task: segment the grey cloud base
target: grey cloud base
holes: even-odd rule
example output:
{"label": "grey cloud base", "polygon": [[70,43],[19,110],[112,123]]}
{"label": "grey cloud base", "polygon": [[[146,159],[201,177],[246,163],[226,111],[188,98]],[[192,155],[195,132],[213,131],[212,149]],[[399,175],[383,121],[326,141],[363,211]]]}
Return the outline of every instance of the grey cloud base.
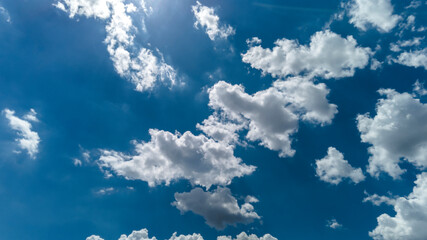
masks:
{"label": "grey cloud base", "polygon": [[189,211],[191,211],[203,217],[208,225],[217,229],[220,230],[224,229],[227,225],[232,225],[234,226],[238,223],[247,224],[251,223],[255,220],[261,218],[254,210],[254,208],[251,202],[258,202],[256,198],[248,196],[245,203],[239,206],[237,199],[232,195],[230,189],[219,187],[212,192],[206,192],[200,188],[196,188],[187,193],[175,193],[175,201],[172,205],[176,206],[182,213]]}

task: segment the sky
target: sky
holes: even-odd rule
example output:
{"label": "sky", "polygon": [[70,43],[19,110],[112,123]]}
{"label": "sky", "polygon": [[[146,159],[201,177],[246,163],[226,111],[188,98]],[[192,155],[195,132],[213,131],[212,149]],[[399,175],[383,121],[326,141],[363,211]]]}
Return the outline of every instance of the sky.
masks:
{"label": "sky", "polygon": [[173,240],[275,240],[279,239],[302,240],[426,240],[427,234],[427,53],[425,34],[427,30],[427,2],[422,0],[334,0],[324,1],[302,0],[217,0],[0,0],[0,239]]}

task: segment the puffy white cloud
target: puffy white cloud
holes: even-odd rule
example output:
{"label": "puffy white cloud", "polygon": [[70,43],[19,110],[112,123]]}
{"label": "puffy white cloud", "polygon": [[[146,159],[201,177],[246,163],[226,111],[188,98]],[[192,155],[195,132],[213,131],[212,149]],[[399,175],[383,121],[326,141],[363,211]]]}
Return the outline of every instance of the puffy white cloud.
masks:
{"label": "puffy white cloud", "polygon": [[146,7],[145,1],[141,1],[137,8],[133,3],[125,4],[126,0],[94,0],[90,1],[82,0],[63,0],[54,5],[58,8],[68,13],[70,18],[77,16],[91,17],[101,19],[106,22],[106,31],[107,35],[105,41],[107,45],[107,49],[113,62],[115,69],[119,75],[127,79],[135,85],[137,91],[145,91],[153,88],[158,81],[163,82],[168,81],[171,85],[175,84],[176,78],[176,71],[164,61],[162,54],[157,49],[155,53],[152,50],[139,46],[134,42],[135,34],[137,30],[133,24],[132,17],[128,14],[140,10],[147,15],[151,11]]}
{"label": "puffy white cloud", "polygon": [[343,154],[333,147],[328,148],[327,156],[319,160],[316,160],[316,172],[318,177],[323,181],[333,184],[337,185],[345,178],[349,178],[353,182],[357,184],[365,179],[365,176],[360,168],[354,168],[349,164],[347,160],[344,160]]}
{"label": "puffy white cloud", "polygon": [[152,187],[162,183],[169,185],[173,180],[185,179],[189,180],[192,184],[199,185],[209,188],[212,185],[226,185],[230,184],[233,178],[251,174],[255,170],[255,166],[249,166],[243,163],[241,159],[234,156],[234,146],[223,142],[211,139],[202,134],[197,136],[190,132],[186,132],[182,135],[178,133],[174,134],[169,132],[154,129],[150,129],[151,140],[148,142],[134,142],[135,148],[135,155],[129,155],[119,152],[107,150],[101,150],[101,155],[98,161],[98,165],[107,172],[111,171],[120,176],[130,179],[136,179],[145,181]]}
{"label": "puffy white cloud", "polygon": [[427,70],[427,48],[423,48],[425,49],[406,52],[402,52],[397,58],[398,59],[393,59],[394,62],[407,66],[412,67],[422,67]]}
{"label": "puffy white cloud", "polygon": [[427,174],[425,172],[417,176],[413,190],[407,197],[401,197],[397,199],[394,204],[394,210],[396,213],[395,217],[387,214],[382,214],[377,218],[378,226],[368,234],[375,240],[401,240],[405,239],[418,240],[422,240],[427,239]]}
{"label": "puffy white cloud", "polygon": [[393,7],[390,0],[352,0],[348,7],[349,7],[348,12],[350,16],[350,23],[354,24],[358,28],[361,30],[366,31],[369,26],[373,26],[374,27],[381,32],[388,32],[394,28],[397,24],[401,18],[399,15],[393,15]]}
{"label": "puffy white cloud", "polygon": [[229,36],[235,34],[235,30],[231,26],[227,25],[220,25],[219,21],[219,17],[215,13],[215,9],[202,5],[198,0],[196,5],[192,6],[192,11],[197,20],[194,24],[195,28],[201,27],[204,28],[210,39],[213,41],[218,38],[226,39]]}
{"label": "puffy white cloud", "polygon": [[219,240],[276,240],[278,239],[269,234],[265,234],[265,235],[261,237],[255,236],[257,235],[251,234],[249,235],[244,232],[243,232],[236,236],[236,238],[232,238],[231,236],[221,236],[216,239]]}
{"label": "puffy white cloud", "polygon": [[20,138],[15,139],[19,144],[20,148],[26,150],[31,158],[35,158],[38,151],[38,147],[40,142],[40,138],[37,132],[32,131],[32,124],[29,122],[38,122],[38,119],[36,117],[36,113],[33,109],[27,114],[22,119],[15,116],[15,112],[13,110],[5,109],[4,108],[3,112],[5,116],[9,121],[9,125],[13,130],[17,131],[17,133]]}
{"label": "puffy white cloud", "polygon": [[403,160],[407,161],[419,168],[424,169],[427,165],[427,105],[420,102],[421,101],[408,93],[399,93],[391,89],[382,89],[378,92],[386,98],[378,100],[376,111],[376,115],[372,118],[367,114],[357,116],[357,126],[361,135],[362,142],[368,143],[372,145],[368,150],[371,155],[369,159],[369,163],[367,171],[373,176],[378,177],[382,171],[387,173],[394,178],[399,178],[405,171],[399,167],[399,163]]}
{"label": "puffy white cloud", "polygon": [[248,201],[240,206],[239,206],[238,202],[234,196],[232,196],[230,189],[219,187],[212,192],[206,192],[200,188],[196,188],[187,193],[175,193],[175,202],[172,203],[183,213],[190,211],[202,216],[206,221],[206,223],[210,226],[220,230],[224,229],[228,225],[235,225],[239,223],[247,224],[251,223],[255,220],[261,217],[254,211],[254,207]]}
{"label": "puffy white cloud", "polygon": [[222,126],[216,127],[211,122],[208,126],[214,126],[216,130],[208,129],[212,132],[227,131],[226,137],[231,138],[234,136],[229,133],[234,130],[240,130],[243,126],[247,128],[248,132],[245,138],[251,141],[260,141],[260,145],[270,149],[280,151],[280,157],[293,156],[295,151],[290,147],[292,142],[291,135],[297,131],[299,118],[300,119],[323,124],[329,124],[337,111],[336,105],[328,103],[326,97],[329,91],[324,84],[315,84],[307,79],[297,78],[291,78],[286,81],[277,81],[274,86],[262,91],[257,92],[252,95],[247,94],[242,85],[234,85],[221,81],[208,90],[210,107],[232,121],[242,123],[237,127],[223,128]]}
{"label": "puffy white cloud", "polygon": [[336,219],[331,219],[333,220],[328,220],[328,222],[326,226],[333,229],[337,229],[342,228],[342,224],[338,223]]}
{"label": "puffy white cloud", "polygon": [[312,77],[317,76],[325,78],[339,78],[353,76],[356,68],[363,68],[368,64],[370,56],[372,52],[370,48],[359,47],[355,39],[351,36],[344,38],[339,35],[328,30],[316,32],[312,37],[309,46],[301,45],[295,40],[290,40],[285,38],[277,40],[273,49],[265,49],[260,46],[252,46],[246,53],[242,54],[242,58],[243,62],[250,64],[252,68],[262,70],[263,74],[269,73],[274,77],[285,77],[289,75],[295,75],[304,74]]}
{"label": "puffy white cloud", "polygon": [[[278,239],[273,237],[269,234],[267,234],[262,237],[258,238],[255,234],[247,235],[246,233],[242,232],[235,238],[234,239],[229,236],[220,236],[216,239],[221,240],[276,240]],[[134,231],[128,236],[127,236],[123,234],[118,240],[155,240],[158,238],[154,237],[149,237],[147,229],[142,229],[138,231]],[[184,235],[177,235],[177,233],[174,233],[169,240],[203,240],[203,238],[200,234],[192,233],[194,234]],[[99,236],[95,235],[91,236],[85,239],[88,240],[105,240]]]}

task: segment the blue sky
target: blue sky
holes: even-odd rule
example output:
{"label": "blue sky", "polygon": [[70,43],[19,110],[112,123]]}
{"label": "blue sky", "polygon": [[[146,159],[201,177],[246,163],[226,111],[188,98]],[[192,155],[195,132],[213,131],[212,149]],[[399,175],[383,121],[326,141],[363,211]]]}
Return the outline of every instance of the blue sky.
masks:
{"label": "blue sky", "polygon": [[427,240],[427,159],[427,90],[423,87],[427,78],[426,21],[427,2],[415,0],[282,1],[104,0],[0,0],[0,239],[86,239],[90,240],[163,239],[214,239],[258,240],[289,239],[301,240],[364,239],[389,240],[400,239]]}

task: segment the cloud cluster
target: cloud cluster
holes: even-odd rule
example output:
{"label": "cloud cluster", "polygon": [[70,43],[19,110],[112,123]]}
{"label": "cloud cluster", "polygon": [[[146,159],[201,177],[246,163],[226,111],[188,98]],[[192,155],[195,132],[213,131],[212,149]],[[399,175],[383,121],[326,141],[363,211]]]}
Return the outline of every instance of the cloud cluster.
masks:
{"label": "cloud cluster", "polygon": [[134,41],[135,35],[137,31],[130,14],[138,11],[147,15],[151,11],[146,7],[145,1],[141,1],[137,7],[132,3],[125,4],[125,0],[96,0],[92,1],[78,0],[63,0],[55,4],[56,7],[68,13],[70,18],[77,16],[81,16],[97,18],[106,21],[106,31],[107,35],[105,41],[107,45],[107,49],[113,62],[115,69],[119,75],[127,79],[134,84],[137,91],[145,91],[153,88],[158,81],[163,82],[168,81],[172,86],[176,80],[176,71],[164,61],[162,54],[157,49],[154,53],[152,50],[143,47],[139,47]]}
{"label": "cloud cluster", "polygon": [[254,206],[250,203],[259,201],[253,197],[246,198],[246,202],[240,206],[239,206],[238,202],[234,196],[232,196],[230,189],[224,187],[219,187],[212,192],[206,192],[200,188],[196,188],[187,193],[175,193],[175,202],[172,203],[183,213],[190,211],[203,217],[208,225],[217,229],[220,230],[224,229],[227,225],[235,225],[238,223],[248,224],[261,217],[254,211]]}
{"label": "cloud cluster", "polygon": [[151,140],[148,142],[134,142],[135,148],[135,154],[131,155],[109,150],[101,150],[101,155],[98,161],[99,166],[106,171],[113,171],[114,173],[127,179],[135,179],[146,181],[151,187],[163,183],[167,185],[176,180],[185,179],[195,185],[199,185],[208,188],[212,185],[226,185],[230,184],[233,178],[251,174],[255,170],[255,166],[249,166],[243,163],[241,159],[234,156],[234,146],[220,141],[216,141],[202,134],[197,136],[190,132],[186,132],[182,134],[176,133],[175,134],[165,131],[150,129]]}
{"label": "cloud cluster", "polygon": [[9,121],[9,125],[13,130],[17,131],[17,133],[20,138],[16,139],[21,149],[26,150],[31,158],[35,158],[38,151],[38,147],[40,142],[40,138],[37,132],[33,131],[31,122],[37,122],[39,121],[36,116],[37,112],[33,109],[22,118],[16,117],[14,110],[4,109],[3,112],[5,116]]}
{"label": "cloud cluster", "polygon": [[328,30],[316,32],[312,37],[309,46],[299,44],[296,40],[290,40],[285,38],[275,41],[276,46],[271,49],[266,49],[259,46],[251,46],[247,52],[241,55],[243,62],[250,64],[252,68],[259,69],[265,74],[270,74],[274,77],[285,77],[289,75],[297,75],[304,74],[311,77],[336,78],[349,77],[354,75],[355,69],[360,68],[364,68],[368,63],[372,53],[371,49],[358,46],[356,40],[351,36],[344,38],[339,35]]}
{"label": "cloud cluster", "polygon": [[[233,238],[229,236],[218,236],[217,240],[277,240],[277,238],[275,238],[269,234],[265,234],[265,235],[261,237],[257,237],[255,234],[247,235],[246,233],[242,232],[235,238]],[[158,239],[154,236],[150,238],[148,234],[148,230],[146,229],[142,229],[138,231],[134,231],[130,234],[128,236],[124,234],[120,236],[121,237],[117,240],[156,240]],[[178,236],[176,232],[168,239],[171,240],[202,240],[204,239],[200,234],[192,233],[194,234],[183,235],[179,235]],[[95,235],[86,238],[86,240],[105,240],[99,236]]]}
{"label": "cloud cluster", "polygon": [[375,240],[399,240],[403,239],[420,240],[427,239],[427,173],[423,173],[418,175],[412,192],[406,197],[401,197],[395,200],[394,206],[395,216],[391,216],[387,214],[382,214],[377,218],[378,226],[368,234]]}
{"label": "cloud cluster", "polygon": [[371,117],[367,114],[357,116],[357,126],[361,136],[362,142],[371,144],[368,150],[371,155],[369,159],[369,163],[367,171],[373,176],[379,177],[380,172],[385,172],[394,178],[398,178],[406,171],[400,168],[399,163],[403,160],[407,161],[417,167],[423,169],[427,166],[427,104],[421,103],[419,99],[408,93],[399,93],[391,89],[382,89],[378,92],[386,98],[378,100],[375,117]]}
{"label": "cloud cluster", "polygon": [[337,112],[337,106],[328,102],[327,97],[329,91],[325,84],[316,84],[304,78],[290,78],[285,81],[276,81],[273,86],[265,90],[257,92],[252,95],[247,94],[242,85],[232,85],[223,81],[216,83],[213,87],[208,90],[209,96],[209,106],[216,111],[217,116],[219,114],[236,125],[225,130],[221,127],[224,123],[217,124],[217,127],[210,121],[199,127],[202,130],[207,129],[206,134],[212,136],[222,133],[222,138],[235,139],[234,131],[240,130],[245,127],[248,131],[245,139],[252,141],[259,141],[261,145],[269,149],[279,151],[280,157],[293,156],[295,152],[291,146],[292,141],[291,137],[298,129],[298,124],[300,119],[321,124],[329,124]]}
{"label": "cloud cluster", "polygon": [[220,25],[218,15],[216,15],[214,9],[203,5],[198,1],[197,1],[196,5],[192,6],[192,11],[196,17],[196,21],[193,26],[196,28],[200,27],[204,28],[210,39],[213,41],[219,38],[225,39],[231,35],[235,35],[235,29],[228,25]]}
{"label": "cloud cluster", "polygon": [[365,31],[367,30],[369,26],[375,27],[378,31],[383,32],[388,32],[392,30],[397,24],[400,21],[401,17],[393,14],[393,7],[391,4],[390,0],[352,0],[348,7],[348,13],[350,16],[350,23],[354,24],[358,29]]}
{"label": "cloud cluster", "polygon": [[316,160],[316,172],[318,177],[323,181],[336,185],[340,183],[343,179],[348,178],[356,184],[364,180],[365,176],[360,168],[354,168],[349,164],[347,160],[345,160],[343,154],[333,147],[328,148],[327,156],[319,160]]}

